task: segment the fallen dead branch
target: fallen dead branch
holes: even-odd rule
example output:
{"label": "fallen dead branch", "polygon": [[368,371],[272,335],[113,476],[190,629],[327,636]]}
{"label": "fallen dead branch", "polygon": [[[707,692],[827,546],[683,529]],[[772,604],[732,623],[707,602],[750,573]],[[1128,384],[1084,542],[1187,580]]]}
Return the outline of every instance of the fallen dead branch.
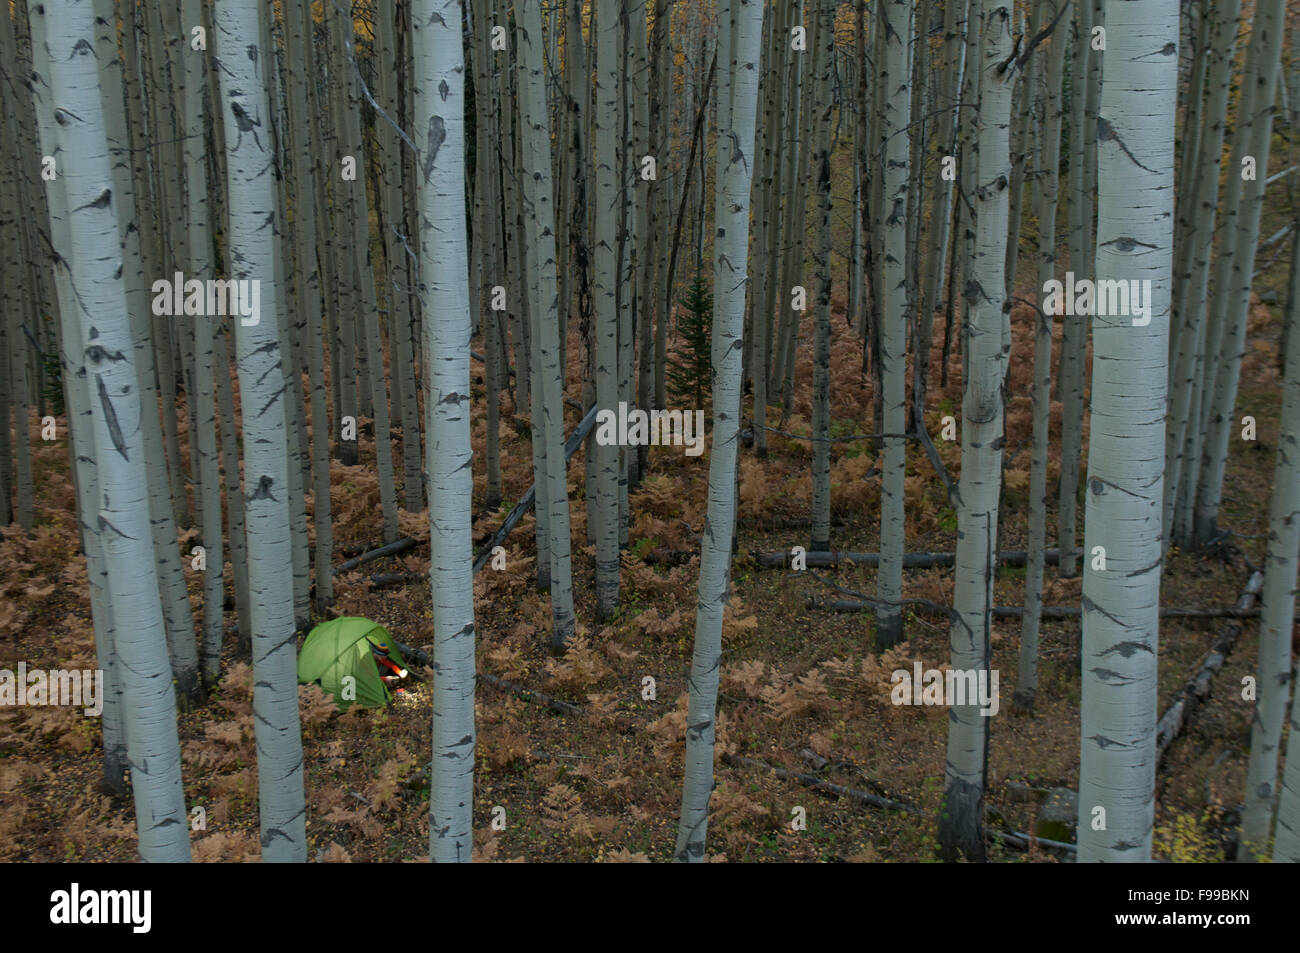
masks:
{"label": "fallen dead branch", "polygon": [[[874,552],[806,552],[806,566],[810,568],[828,568],[844,563],[869,567],[878,567],[881,554]],[[955,553],[905,553],[903,563],[905,569],[938,568],[954,566]],[[752,552],[751,557],[759,568],[791,568],[793,559],[790,551]],[[1026,565],[1028,554],[1024,551],[1004,551],[999,554],[999,562],[1003,565],[1012,567]],[[1054,548],[1044,551],[1045,563],[1052,564],[1059,562],[1059,549]],[[1081,551],[1076,550],[1074,555],[1079,555]]]}
{"label": "fallen dead branch", "polygon": [[[501,544],[535,502],[536,485],[529,486],[517,505],[510,512],[501,526],[481,549],[476,556],[473,565],[473,570],[476,575],[490,560],[493,549]],[[566,442],[564,447],[566,463],[574,454],[594,425],[598,408],[593,406],[579,423]]]}
{"label": "fallen dead branch", "polygon": [[[1223,618],[1254,618],[1259,616],[1259,609],[1240,610],[1235,607],[1214,609],[1191,609],[1171,607],[1160,609],[1160,618],[1210,619]],[[809,596],[807,607],[824,611],[851,613],[871,609],[876,603],[862,600],[847,599],[843,600],[821,600]],[[1081,608],[1072,606],[1043,606],[1041,618],[1050,619],[1075,618],[1081,617]],[[993,616],[997,618],[1018,618],[1026,612],[1023,606],[999,606],[992,609]]]}
{"label": "fallen dead branch", "polygon": [[[855,804],[896,811],[923,818],[932,819],[927,813],[913,806],[861,790],[833,783],[803,772],[797,772],[775,767],[754,759],[724,754],[722,760],[730,766],[743,767],[766,770],[782,780],[793,780],[821,793],[847,798]],[[1037,837],[1020,832],[1009,832],[985,827],[985,835],[1013,847],[1027,850],[1034,844],[1071,853],[1078,851],[1076,845]]]}
{"label": "fallen dead branch", "polygon": [[[1244,628],[1241,622],[1235,620],[1226,624],[1221,634],[1157,724],[1157,766],[1175,739],[1184,731],[1196,709],[1209,697],[1213,678],[1220,671]],[[1251,574],[1233,609],[1235,615],[1241,616],[1251,611],[1263,585],[1263,573],[1256,569]]]}
{"label": "fallen dead branch", "polygon": [[365,563],[385,556],[394,555],[415,547],[420,541],[410,537],[405,537],[370,551],[364,552],[333,567],[334,574],[350,571]]}

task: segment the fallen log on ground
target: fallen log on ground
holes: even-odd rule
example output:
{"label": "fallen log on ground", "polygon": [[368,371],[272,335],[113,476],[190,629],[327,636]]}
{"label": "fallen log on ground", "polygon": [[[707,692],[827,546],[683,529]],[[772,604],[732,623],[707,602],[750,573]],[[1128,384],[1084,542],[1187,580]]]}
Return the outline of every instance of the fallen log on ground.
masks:
{"label": "fallen log on ground", "polygon": [[350,571],[367,562],[386,556],[403,552],[416,546],[420,541],[410,537],[405,537],[370,551],[364,552],[333,567],[332,572],[337,573]]}
{"label": "fallen log on ground", "polygon": [[[492,687],[504,692],[516,695],[527,701],[534,701],[562,714],[577,715],[583,713],[580,706],[554,698],[542,692],[530,689],[494,675],[480,669],[477,673],[477,678]],[[428,654],[412,646],[399,642],[395,642],[397,648],[406,659],[433,669],[433,660]]]}
{"label": "fallen log on ground", "polygon": [[[845,563],[870,567],[878,567],[880,554],[876,552],[817,552],[806,552],[806,566],[810,568],[826,568]],[[903,556],[904,568],[921,568],[952,567],[955,561],[955,553],[910,553]],[[750,554],[758,568],[791,568],[792,556],[789,551],[757,552]],[[1026,565],[1028,554],[1024,551],[1004,551],[999,554],[999,562],[1003,565],[1012,567]],[[1054,548],[1044,551],[1045,563],[1052,564],[1059,562],[1059,549]],[[1081,551],[1076,550],[1074,555],[1079,555]]]}
{"label": "fallen log on ground", "polygon": [[[472,570],[476,575],[490,559],[494,548],[501,544],[535,502],[536,487],[533,483],[525,492],[518,503],[507,516],[501,527],[492,536],[475,557]],[[593,406],[579,423],[566,442],[564,447],[566,463],[574,454],[594,425],[598,408]]]}
{"label": "fallen log on ground", "polygon": [[[1259,609],[1240,610],[1235,607],[1215,609],[1191,609],[1171,607],[1159,609],[1160,618],[1210,619],[1225,618],[1254,618],[1259,616]],[[808,607],[825,611],[849,613],[873,609],[874,605],[861,600],[821,600],[809,596]],[[1077,618],[1081,616],[1081,608],[1073,606],[1042,606],[1041,618],[1048,619]],[[1026,612],[1023,606],[999,606],[992,609],[992,615],[996,618],[1018,618]]]}
{"label": "fallen log on ground", "polygon": [[[1186,728],[1193,713],[1209,697],[1213,678],[1220,671],[1244,628],[1242,623],[1235,619],[1229,622],[1171,705],[1161,717],[1156,727],[1157,745],[1156,760],[1158,764],[1172,743]],[[1263,584],[1263,572],[1253,570],[1233,609],[1239,615],[1249,612],[1254,606]]]}
{"label": "fallen log on ground", "polygon": [[[782,780],[794,780],[818,792],[847,798],[856,804],[896,811],[927,819],[932,819],[926,812],[907,804],[867,792],[826,781],[810,774],[778,768],[754,759],[724,754],[722,759],[727,765],[767,770]],[[1077,845],[1032,836],[1019,832],[1008,832],[986,827],[985,835],[1020,849],[1029,849],[1032,843],[1071,853],[1077,852]]]}

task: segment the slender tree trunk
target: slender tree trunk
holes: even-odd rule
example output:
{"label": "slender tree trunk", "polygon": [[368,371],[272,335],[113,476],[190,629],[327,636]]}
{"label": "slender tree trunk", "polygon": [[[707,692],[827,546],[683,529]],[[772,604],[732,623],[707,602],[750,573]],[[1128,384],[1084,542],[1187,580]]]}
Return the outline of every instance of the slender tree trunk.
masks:
{"label": "slender tree trunk", "polygon": [[[1238,860],[1253,860],[1266,855],[1275,804],[1278,798],[1278,759],[1281,752],[1282,731],[1291,694],[1291,650],[1294,627],[1295,587],[1300,550],[1300,341],[1296,326],[1300,303],[1300,235],[1294,237],[1287,322],[1287,348],[1277,456],[1274,475],[1264,581],[1261,594],[1260,643],[1256,685],[1258,694],[1252,724],[1251,747]],[[1274,859],[1295,859],[1296,850],[1294,829],[1288,833],[1279,824]],[[1300,748],[1300,742],[1291,741],[1292,752]]]}
{"label": "slender tree trunk", "polygon": [[1161,520],[1165,410],[1172,269],[1173,182],[1179,25],[1178,0],[1107,0],[1107,70],[1099,107],[1099,199],[1096,271],[1098,280],[1150,281],[1147,322],[1128,315],[1095,315],[1092,399],[1085,523],[1082,635],[1081,751],[1078,836],[1080,862],[1144,862],[1150,859],[1156,762],[1157,672],[1162,525]]}
{"label": "slender tree trunk", "polygon": [[142,412],[120,258],[103,252],[119,245],[111,166],[94,49],[94,17],[90,4],[47,0],[30,5],[31,20],[42,24],[49,55],[51,97],[66,199],[71,280],[79,306],[80,344],[94,397],[90,404],[99,492],[96,519],[101,528],[116,641],[126,705],[127,748],[137,819],[140,855],[145,861],[184,862],[190,858],[173,687],[168,672],[164,625],[149,524],[148,491],[138,421]]}
{"label": "slender tree trunk", "polygon": [[904,482],[906,473],[906,394],[907,327],[911,306],[906,247],[911,109],[907,45],[912,33],[913,3],[909,0],[889,0],[880,11],[885,56],[876,78],[881,85],[882,119],[879,135],[883,154],[877,157],[884,174],[883,204],[880,211],[884,230],[882,284],[876,293],[881,321],[879,356],[883,402],[883,432],[892,436],[883,438],[880,538],[881,554],[877,595],[883,602],[876,614],[877,647],[889,648],[903,640],[902,616],[898,603],[902,596],[902,562],[905,540]]}
{"label": "slender tree trunk", "polygon": [[742,336],[745,310],[749,206],[763,13],[761,0],[721,0],[719,33],[729,38],[719,62],[735,63],[718,75],[731,74],[719,90],[719,186],[717,194],[712,359],[714,387],[708,506],[702,546],[695,642],[691,672],[682,806],[674,857],[681,862],[698,862],[704,860],[710,795],[713,784],[715,719],[722,646],[722,617],[727,600],[735,505],[735,476],[740,425]]}
{"label": "slender tree trunk", "polygon": [[261,282],[260,311],[255,325],[242,318],[235,322],[236,362],[240,381],[252,632],[255,734],[257,748],[262,859],[273,862],[305,862],[307,854],[302,752],[297,693],[295,627],[290,542],[284,376],[275,302],[276,236],[266,225],[275,204],[266,77],[262,71],[270,56],[256,56],[262,44],[257,0],[220,0],[214,14],[227,135],[228,236],[236,280]]}
{"label": "slender tree trunk", "polygon": [[[1230,436],[1236,427],[1234,414],[1241,364],[1245,348],[1246,325],[1264,197],[1272,135],[1273,106],[1279,78],[1283,28],[1283,3],[1279,0],[1260,0],[1256,7],[1252,31],[1252,55],[1257,48],[1259,67],[1253,78],[1255,89],[1249,100],[1247,156],[1253,158],[1257,171],[1254,179],[1243,184],[1244,199],[1236,220],[1236,241],[1228,283],[1227,313],[1208,419],[1200,477],[1196,495],[1194,532],[1196,541],[1205,545],[1217,532],[1217,520]],[[1242,156],[1234,156],[1235,163],[1229,174],[1243,175]]]}
{"label": "slender tree trunk", "polygon": [[[1058,490],[1057,539],[1063,554],[1057,568],[1062,579],[1077,575],[1075,556],[1079,473],[1088,324],[1085,315],[1064,317],[1058,376],[1058,395],[1062,405],[1060,468]],[[1083,157],[1087,148],[1087,82],[1093,9],[1090,0],[1077,0],[1075,14],[1075,33],[1071,66],[1069,207],[1068,212],[1070,269],[1077,279],[1090,277],[1093,269],[1094,248],[1088,235],[1089,214],[1095,193],[1091,181],[1086,178]]]}
{"label": "slender tree trunk", "polygon": [[[969,315],[969,361],[965,364],[962,409],[962,458],[954,587],[954,620],[950,630],[951,664],[956,670],[986,673],[990,663],[991,618],[1002,460],[1004,366],[1009,356],[1002,339],[1006,301],[1005,268],[1009,204],[1011,100],[1016,71],[1011,55],[1015,4],[997,0],[982,0],[980,62],[983,73],[978,123],[975,211],[976,241],[965,293]],[[940,848],[946,859],[984,860],[983,811],[987,769],[988,723],[978,704],[954,705],[950,711],[944,802],[939,828]]]}
{"label": "slender tree trunk", "polygon": [[[1293,239],[1290,296],[1286,323],[1287,347],[1282,426],[1275,477],[1272,513],[1274,521],[1270,536],[1264,591],[1266,596],[1276,591],[1276,598],[1265,598],[1261,618],[1261,631],[1290,632],[1295,596],[1287,581],[1296,579],[1300,524],[1295,515],[1300,503],[1299,469],[1293,455],[1298,440],[1297,423],[1300,419],[1300,259],[1300,234]],[[1300,704],[1291,704],[1289,740],[1278,797],[1277,821],[1272,858],[1274,862],[1300,862]],[[1293,686],[1300,677],[1299,663],[1291,678]]]}
{"label": "slender tree trunk", "polygon": [[419,181],[421,284],[425,360],[428,494],[432,553],[430,573],[435,620],[434,662],[437,673],[434,703],[430,819],[430,857],[435,862],[468,862],[472,856],[475,660],[471,510],[472,484],[469,409],[469,343],[472,327],[469,305],[465,195],[464,80],[461,0],[411,0],[416,104],[414,138],[419,147]]}
{"label": "slender tree trunk", "polygon": [[[617,176],[618,94],[618,7],[615,0],[597,0],[595,109],[596,225],[594,245],[595,279],[596,345],[595,362],[596,402],[602,412],[617,415],[618,391],[618,314],[616,296],[618,277],[615,230],[620,190]],[[596,598],[598,619],[611,618],[619,603],[619,559],[618,494],[619,448],[612,442],[596,440],[595,471]]]}
{"label": "slender tree trunk", "polygon": [[[1042,603],[1047,521],[1047,472],[1049,448],[1052,332],[1055,314],[1043,307],[1046,291],[1041,291],[1035,320],[1032,429],[1033,455],[1031,466],[1028,509],[1029,531],[1024,606],[1014,703],[1021,710],[1032,711],[1036,695],[1038,643]],[[1067,38],[1063,15],[1058,31],[1048,42],[1046,77],[1046,114],[1042,129],[1042,163],[1035,190],[1038,194],[1038,281],[1042,290],[1054,277],[1056,258],[1056,221],[1058,208],[1060,149],[1062,117],[1062,86]],[[1027,96],[1034,92],[1026,86]]]}
{"label": "slender tree trunk", "polygon": [[552,647],[562,651],[574,630],[570,519],[564,439],[563,391],[559,358],[558,303],[555,250],[556,245],[550,134],[544,87],[541,13],[538,3],[525,1],[516,18],[516,43],[520,64],[521,115],[524,139],[524,195],[529,244],[535,253],[537,286],[532,309],[536,317],[538,362],[534,377],[542,391],[541,414],[534,417],[534,427],[541,429],[545,449],[546,497],[538,496],[538,508],[549,508],[550,588],[552,607]]}
{"label": "slender tree trunk", "polygon": [[817,87],[815,95],[816,131],[816,152],[813,159],[816,176],[819,215],[818,242],[814,258],[817,279],[815,352],[813,364],[812,449],[812,518],[811,551],[829,551],[831,519],[830,442],[830,381],[832,261],[831,182],[831,150],[832,76],[834,49],[834,12],[830,0],[818,0],[814,32],[815,58],[813,70]]}
{"label": "slender tree trunk", "polygon": [[1166,547],[1172,542],[1184,547],[1190,543],[1190,513],[1176,505],[1186,494],[1185,481],[1196,482],[1199,459],[1188,455],[1200,450],[1199,393],[1202,386],[1197,369],[1203,369],[1208,319],[1207,296],[1221,173],[1223,146],[1240,6],[1239,0],[1224,0],[1214,9],[1217,19],[1209,78],[1210,100],[1205,109],[1206,127],[1199,136],[1200,154],[1195,161],[1185,205],[1194,206],[1183,234],[1185,245],[1175,287],[1174,319],[1180,327],[1171,379],[1170,411],[1166,435],[1166,469],[1163,512]]}
{"label": "slender tree trunk", "polygon": [[[57,313],[60,329],[60,364],[72,453],[82,547],[85,554],[98,666],[104,673],[104,705],[100,720],[104,757],[102,780],[106,789],[118,794],[125,793],[128,749],[120,671],[115,644],[116,638],[102,529],[98,519],[99,486],[89,370],[79,322],[79,311],[72,283],[70,238],[64,178],[57,176],[46,184]],[[39,9],[29,19],[32,52],[31,87],[41,154],[55,156],[58,145],[45,16]],[[103,34],[106,22],[99,22],[97,32]],[[165,672],[166,657],[159,663]],[[116,18],[109,21],[116,32]]]}

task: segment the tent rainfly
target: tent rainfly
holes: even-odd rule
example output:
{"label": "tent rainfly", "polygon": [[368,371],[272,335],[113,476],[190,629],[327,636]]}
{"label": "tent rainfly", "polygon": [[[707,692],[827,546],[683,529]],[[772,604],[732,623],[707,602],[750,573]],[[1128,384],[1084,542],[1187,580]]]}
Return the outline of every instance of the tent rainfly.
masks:
{"label": "tent rainfly", "polygon": [[369,619],[358,617],[340,617],[320,624],[309,633],[300,650],[297,670],[299,684],[318,684],[335,702],[341,711],[346,711],[353,703],[366,708],[382,707],[392,700],[392,695],[380,676],[373,649],[387,647],[389,657],[396,666],[406,666],[391,636],[384,627]]}

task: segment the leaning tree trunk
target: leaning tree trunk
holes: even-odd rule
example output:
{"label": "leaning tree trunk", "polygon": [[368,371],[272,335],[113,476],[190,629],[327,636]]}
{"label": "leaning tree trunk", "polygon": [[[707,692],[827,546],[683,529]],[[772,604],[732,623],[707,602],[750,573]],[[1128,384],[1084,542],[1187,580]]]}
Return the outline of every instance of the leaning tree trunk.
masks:
{"label": "leaning tree trunk", "polygon": [[909,0],[889,0],[880,11],[885,58],[876,80],[881,83],[882,123],[878,136],[883,154],[877,156],[877,169],[884,169],[883,203],[879,213],[884,225],[882,287],[875,289],[881,323],[879,355],[883,401],[883,462],[880,528],[881,561],[878,575],[877,646],[885,649],[902,641],[902,568],[905,534],[904,482],[906,471],[906,383],[907,327],[911,304],[906,247],[911,108],[907,42],[912,35],[913,3]]}
{"label": "leaning tree trunk", "polygon": [[139,423],[142,413],[121,263],[113,183],[94,47],[94,21],[92,5],[71,0],[30,4],[31,19],[44,21],[49,52],[51,93],[66,200],[71,278],[79,315],[80,345],[92,383],[91,415],[99,493],[97,518],[103,544],[123,692],[130,703],[125,706],[127,742],[141,857],[147,861],[188,861],[190,857],[175,708],[149,521],[148,494]]}
{"label": "leaning tree trunk", "polygon": [[[953,669],[986,672],[989,666],[993,591],[1003,439],[1003,390],[1008,354],[1003,342],[1004,309],[1006,305],[1005,264],[1009,206],[1011,100],[1016,70],[1011,53],[1015,0],[983,0],[981,18],[981,97],[976,140],[975,243],[965,290],[969,315],[969,360],[964,367],[962,451],[954,590],[954,614],[949,636]],[[984,860],[983,813],[988,737],[987,717],[977,704],[954,705],[950,713],[943,815],[939,827],[940,849],[946,859]]]}
{"label": "leaning tree trunk", "polygon": [[435,620],[433,664],[437,673],[433,712],[433,753],[430,788],[430,858],[435,862],[467,862],[471,859],[473,807],[475,642],[472,569],[470,399],[469,343],[472,331],[468,289],[469,277],[465,203],[464,78],[461,32],[462,0],[411,0],[416,101],[414,139],[419,146],[420,296],[424,319],[426,453],[432,557],[430,573]]}
{"label": "leaning tree trunk", "polygon": [[714,250],[714,322],[712,332],[713,412],[707,517],[702,541],[695,642],[691,672],[682,806],[674,857],[684,863],[704,860],[710,795],[713,784],[715,720],[722,647],[722,618],[727,599],[735,507],[735,485],[742,388],[742,339],[747,279],[748,225],[761,41],[764,7],[761,0],[723,0],[720,29],[735,39],[724,46],[735,64],[727,84],[720,84],[717,150],[722,173],[716,199],[716,236]]}
{"label": "leaning tree trunk", "polygon": [[251,609],[255,729],[263,861],[303,862],[307,854],[302,751],[297,690],[295,629],[289,513],[285,405],[286,382],[282,362],[276,305],[276,247],[274,230],[265,226],[275,206],[267,89],[261,65],[273,60],[257,56],[261,41],[257,0],[221,0],[214,12],[227,150],[228,237],[235,280],[261,282],[260,311],[254,324],[234,318],[244,452],[244,489]]}
{"label": "leaning tree trunk", "polygon": [[1096,269],[1097,281],[1150,281],[1146,321],[1127,315],[1096,315],[1093,320],[1093,380],[1085,522],[1082,636],[1081,749],[1078,837],[1080,862],[1145,862],[1150,860],[1156,763],[1157,669],[1168,338],[1172,274],[1173,171],[1179,13],[1177,0],[1106,0],[1107,64],[1098,117],[1099,193]]}
{"label": "leaning tree trunk", "polygon": [[[1278,765],[1283,725],[1291,692],[1290,673],[1298,557],[1300,553],[1300,334],[1296,327],[1300,302],[1300,243],[1300,234],[1294,238],[1290,295],[1286,325],[1286,367],[1265,566],[1265,578],[1261,596],[1260,641],[1255,715],[1252,721],[1252,740],[1238,860],[1254,860],[1266,850],[1278,791]],[[1285,846],[1288,837],[1294,839],[1298,831],[1285,832],[1279,824],[1276,844],[1294,855],[1300,851]],[[1293,724],[1291,747],[1300,762],[1300,744]]]}

